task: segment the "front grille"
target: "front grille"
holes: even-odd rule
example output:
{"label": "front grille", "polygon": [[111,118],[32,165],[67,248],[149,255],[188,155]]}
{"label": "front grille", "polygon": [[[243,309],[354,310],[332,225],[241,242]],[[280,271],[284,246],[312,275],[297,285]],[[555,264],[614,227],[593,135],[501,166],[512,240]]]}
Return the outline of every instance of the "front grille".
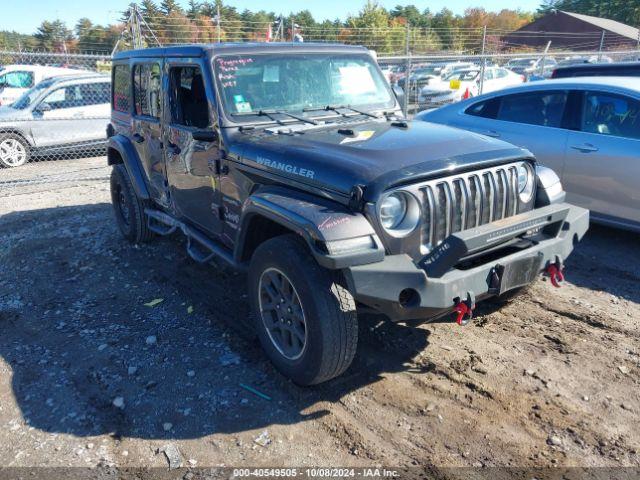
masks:
{"label": "front grille", "polygon": [[518,214],[518,190],[516,165],[510,164],[467,173],[428,182],[420,186],[423,210],[422,235],[422,243],[429,251],[453,233],[482,225]]}

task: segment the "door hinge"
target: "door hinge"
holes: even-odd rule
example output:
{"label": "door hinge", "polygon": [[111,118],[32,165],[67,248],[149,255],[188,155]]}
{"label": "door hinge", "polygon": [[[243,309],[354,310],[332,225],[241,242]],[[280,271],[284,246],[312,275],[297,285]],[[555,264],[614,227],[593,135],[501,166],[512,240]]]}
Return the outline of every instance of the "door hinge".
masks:
{"label": "door hinge", "polygon": [[211,209],[214,216],[220,220],[224,219],[223,211],[222,207],[213,203],[211,205]]}

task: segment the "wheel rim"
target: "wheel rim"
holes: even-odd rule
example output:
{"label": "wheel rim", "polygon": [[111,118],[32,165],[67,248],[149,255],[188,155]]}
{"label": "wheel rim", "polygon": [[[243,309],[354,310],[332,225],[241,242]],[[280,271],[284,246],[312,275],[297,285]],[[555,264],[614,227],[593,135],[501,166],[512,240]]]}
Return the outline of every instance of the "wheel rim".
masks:
{"label": "wheel rim", "polygon": [[6,165],[13,166],[19,166],[25,163],[27,154],[25,146],[18,140],[11,138],[0,141],[0,158]]}
{"label": "wheel rim", "polygon": [[121,217],[124,223],[128,226],[130,223],[130,213],[129,208],[127,204],[125,195],[122,186],[118,185],[116,194],[117,196],[117,202]]}
{"label": "wheel rim", "polygon": [[263,272],[260,278],[258,287],[260,315],[266,331],[272,343],[279,353],[289,360],[296,360],[304,354],[307,344],[307,329],[305,315],[297,291],[287,276],[277,268],[269,268]]}

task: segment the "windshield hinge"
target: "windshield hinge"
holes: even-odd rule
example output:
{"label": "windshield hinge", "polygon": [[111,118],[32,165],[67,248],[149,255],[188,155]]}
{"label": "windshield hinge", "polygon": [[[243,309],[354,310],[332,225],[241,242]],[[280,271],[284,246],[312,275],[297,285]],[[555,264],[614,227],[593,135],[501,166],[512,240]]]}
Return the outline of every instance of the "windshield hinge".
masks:
{"label": "windshield hinge", "polygon": [[356,212],[360,212],[363,211],[364,205],[363,196],[364,198],[364,192],[366,187],[362,185],[354,185],[351,190],[349,201],[348,205],[350,209]]}

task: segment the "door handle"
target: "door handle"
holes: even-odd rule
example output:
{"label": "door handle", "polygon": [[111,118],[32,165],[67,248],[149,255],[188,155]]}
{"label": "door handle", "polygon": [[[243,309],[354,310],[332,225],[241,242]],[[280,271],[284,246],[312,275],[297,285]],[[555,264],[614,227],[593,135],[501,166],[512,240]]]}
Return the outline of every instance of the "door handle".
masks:
{"label": "door handle", "polygon": [[133,136],[134,141],[137,143],[141,143],[145,140],[143,136],[138,133],[135,133]]}
{"label": "door handle", "polygon": [[83,118],[85,116],[84,113],[80,112],[78,112],[73,115],[74,118]]}
{"label": "door handle", "polygon": [[499,138],[501,135],[500,133],[494,130],[489,130],[485,132],[485,135],[488,136],[495,138]]}
{"label": "door handle", "polygon": [[597,152],[599,149],[595,146],[589,143],[584,143],[586,144],[578,145],[574,145],[570,147],[574,149],[585,153],[592,152]]}

